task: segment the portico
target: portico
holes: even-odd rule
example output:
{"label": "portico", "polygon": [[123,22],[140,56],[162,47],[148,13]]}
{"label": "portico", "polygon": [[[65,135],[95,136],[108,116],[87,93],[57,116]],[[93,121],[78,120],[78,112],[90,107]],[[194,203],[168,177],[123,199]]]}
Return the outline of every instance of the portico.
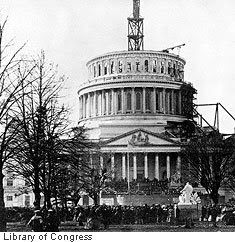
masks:
{"label": "portico", "polygon": [[151,180],[155,179],[160,180],[169,180],[177,171],[180,175],[181,167],[180,146],[175,142],[165,137],[157,135],[146,130],[138,129],[102,143],[101,145],[100,166],[105,167],[112,173],[112,178],[116,180],[145,180],[143,179]]}

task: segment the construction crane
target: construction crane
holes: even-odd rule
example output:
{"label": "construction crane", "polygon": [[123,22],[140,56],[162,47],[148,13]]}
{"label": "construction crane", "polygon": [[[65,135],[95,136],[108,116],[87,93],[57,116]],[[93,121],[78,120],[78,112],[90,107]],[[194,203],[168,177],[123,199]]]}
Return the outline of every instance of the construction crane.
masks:
{"label": "construction crane", "polygon": [[140,0],[133,0],[133,17],[129,17],[128,20],[128,50],[131,51],[136,51],[143,50],[143,37],[144,39],[143,30],[143,18],[140,17]]}
{"label": "construction crane", "polygon": [[140,0],[133,0],[133,18],[135,19],[139,19],[139,17],[140,13],[139,15],[140,9]]}
{"label": "construction crane", "polygon": [[169,52],[170,50],[174,50],[176,47],[178,51],[178,55],[179,55],[181,47],[186,45],[184,44],[186,43],[172,47],[162,50],[162,52],[170,53]]}

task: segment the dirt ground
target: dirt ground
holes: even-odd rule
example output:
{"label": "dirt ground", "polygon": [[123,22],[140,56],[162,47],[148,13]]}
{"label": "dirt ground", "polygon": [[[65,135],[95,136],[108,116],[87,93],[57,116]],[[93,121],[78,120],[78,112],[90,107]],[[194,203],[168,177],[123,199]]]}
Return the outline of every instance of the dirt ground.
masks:
{"label": "dirt ground", "polygon": [[[101,225],[100,229],[96,230],[90,230],[88,231],[95,232],[150,232],[235,232],[235,225],[232,225],[218,224],[218,227],[214,228],[211,223],[205,222],[197,222],[193,227],[189,228],[185,228],[184,225],[175,225],[163,224],[159,225],[159,224],[136,225],[110,225],[108,229],[105,230],[102,225]],[[59,231],[64,232],[86,232],[87,230],[80,226],[75,222],[63,222],[60,226]],[[30,233],[30,229],[23,223],[8,223],[7,226],[7,231],[10,232],[25,232],[29,231]]]}

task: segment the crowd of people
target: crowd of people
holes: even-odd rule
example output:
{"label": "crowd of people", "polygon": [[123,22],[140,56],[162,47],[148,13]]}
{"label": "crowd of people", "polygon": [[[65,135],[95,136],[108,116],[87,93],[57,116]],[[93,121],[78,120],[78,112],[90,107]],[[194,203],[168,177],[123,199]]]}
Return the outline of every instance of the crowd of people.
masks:
{"label": "crowd of people", "polygon": [[[127,224],[132,225],[137,224],[141,225],[148,224],[162,224],[177,225],[183,222],[180,215],[181,211],[177,205],[166,205],[154,204],[150,206],[146,204],[142,206],[111,206],[103,204],[104,205],[88,206],[84,207],[82,206],[72,207],[65,209],[60,208],[56,211],[52,209],[46,210],[47,209],[36,210],[34,215],[27,224],[29,225],[33,231],[41,231],[54,232],[59,231],[60,222],[67,221],[72,221],[76,223],[78,227],[88,229],[93,229],[93,230],[101,228],[108,229],[110,225],[123,225]],[[217,226],[217,221],[219,221],[225,213],[227,208],[226,206],[220,206],[211,205],[207,206],[202,206],[200,221],[212,221],[213,226]]]}

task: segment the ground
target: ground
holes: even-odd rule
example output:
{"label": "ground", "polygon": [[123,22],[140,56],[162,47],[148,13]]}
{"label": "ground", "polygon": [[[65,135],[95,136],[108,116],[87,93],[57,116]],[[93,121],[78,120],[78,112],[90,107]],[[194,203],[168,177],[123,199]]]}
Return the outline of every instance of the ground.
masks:
{"label": "ground", "polygon": [[[217,228],[214,228],[210,222],[210,224],[206,222],[199,222],[194,225],[194,227],[187,229],[182,225],[180,226],[165,224],[160,225],[156,224],[138,225],[112,225],[108,228],[110,229],[104,230],[102,226],[100,229],[95,231],[90,230],[88,231],[95,232],[106,232],[104,231],[111,232],[235,232],[235,226],[220,224],[219,224]],[[60,229],[61,232],[88,232],[84,228],[80,227],[74,222],[65,222],[61,224]],[[31,230],[24,225],[26,224],[20,223],[8,223],[7,226],[7,231],[10,232],[24,232],[29,231]]]}

